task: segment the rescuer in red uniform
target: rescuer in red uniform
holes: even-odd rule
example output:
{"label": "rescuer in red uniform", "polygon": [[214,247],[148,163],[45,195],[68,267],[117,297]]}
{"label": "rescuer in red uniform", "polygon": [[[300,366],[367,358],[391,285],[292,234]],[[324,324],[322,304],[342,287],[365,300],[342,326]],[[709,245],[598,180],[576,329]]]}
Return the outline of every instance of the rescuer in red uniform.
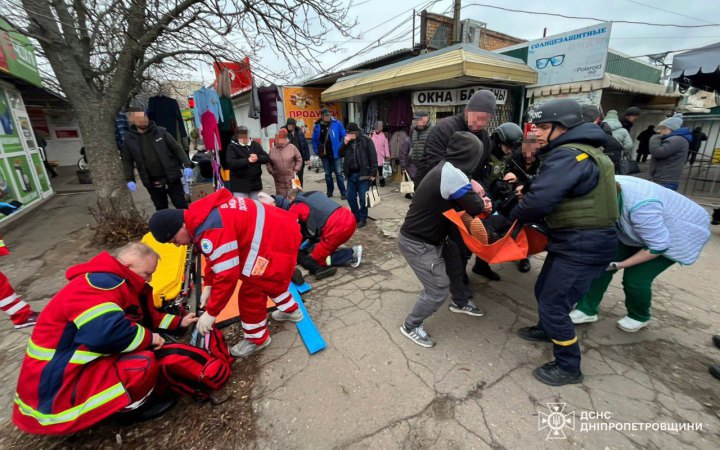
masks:
{"label": "rescuer in red uniform", "polygon": [[300,228],[294,215],[251,199],[235,198],[229,190],[222,189],[204,198],[193,202],[187,210],[160,210],[150,218],[150,230],[156,240],[180,245],[197,244],[206,258],[207,263],[204,282],[206,291],[210,291],[205,311],[199,319],[197,328],[200,333],[205,334],[211,330],[218,314],[223,310],[233,293],[238,281],[242,282],[237,299],[245,338],[231,348],[230,353],[236,357],[244,357],[254,353],[269,345],[270,339],[267,323],[267,297],[272,298],[278,309],[271,314],[274,320],[299,322],[303,316],[288,290],[296,264],[296,260],[301,240]]}

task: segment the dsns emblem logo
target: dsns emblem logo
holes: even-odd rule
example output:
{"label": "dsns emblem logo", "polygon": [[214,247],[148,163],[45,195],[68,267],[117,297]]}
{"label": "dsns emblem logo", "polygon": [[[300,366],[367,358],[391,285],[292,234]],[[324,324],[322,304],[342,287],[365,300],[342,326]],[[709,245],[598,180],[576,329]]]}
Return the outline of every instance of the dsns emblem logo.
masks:
{"label": "dsns emblem logo", "polygon": [[542,117],[542,110],[536,110],[530,109],[527,114],[528,114],[529,121],[531,122]]}

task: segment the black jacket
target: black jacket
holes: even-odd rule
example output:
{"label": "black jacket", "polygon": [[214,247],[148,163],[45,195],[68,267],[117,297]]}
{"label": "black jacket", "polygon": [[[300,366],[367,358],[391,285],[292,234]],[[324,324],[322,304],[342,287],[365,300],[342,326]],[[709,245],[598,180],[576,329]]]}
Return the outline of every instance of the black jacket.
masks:
{"label": "black jacket", "polygon": [[[165,170],[167,182],[171,183],[181,178],[182,167],[193,168],[193,164],[179,143],[163,128],[151,121],[146,132],[151,134],[156,152]],[[133,167],[137,168],[141,181],[146,187],[150,185],[150,179],[142,152],[142,145],[141,141],[143,133],[139,133],[135,125],[131,125],[130,130],[126,133],[121,155],[126,181],[135,181]]]}
{"label": "black jacket", "polygon": [[[434,167],[445,158],[448,143],[456,131],[469,131],[464,119],[464,114],[461,113],[454,116],[444,118],[438,121],[428,136],[424,155],[419,165],[417,177],[419,181]],[[480,182],[481,184],[486,185],[487,179],[482,169],[486,164],[490,154],[489,150],[492,146],[489,133],[484,129],[477,133],[474,133],[481,141],[485,150],[483,157],[476,168],[471,171],[472,178]]]}
{"label": "black jacket", "polygon": [[[595,188],[599,181],[600,170],[591,158],[578,158],[583,152],[564,145],[574,143],[586,144],[598,147],[605,147],[608,135],[599,127],[591,123],[582,123],[537,151],[537,158],[554,151],[544,159],[537,177],[524,197],[510,215],[510,219],[526,223],[540,222],[550,213],[567,197],[575,197],[585,195]],[[617,235],[614,227],[591,229],[574,229],[568,228],[551,230],[547,251],[561,254],[571,259],[590,264],[600,261],[614,258],[617,245]]]}
{"label": "black jacket", "polygon": [[340,157],[343,158],[343,170],[346,177],[350,176],[351,170],[350,168],[354,158],[357,162],[359,175],[361,180],[376,176],[378,168],[376,150],[373,142],[369,137],[364,134],[360,134],[356,139],[349,142],[347,144],[343,143],[338,152]]}
{"label": "black jacket", "polygon": [[[295,145],[295,146],[300,152],[303,161],[308,161],[310,158],[309,146],[306,138],[304,134],[296,127],[293,132],[288,131],[288,138],[291,144]],[[287,125],[281,128],[287,129]]]}
{"label": "black jacket", "polygon": [[646,129],[640,133],[637,137],[639,144],[637,151],[638,154],[650,154],[649,148],[649,144],[650,138],[657,133],[652,129]]}
{"label": "black jacket", "polygon": [[444,160],[430,171],[416,189],[411,204],[400,232],[407,238],[432,245],[441,245],[449,234],[452,223],[442,215],[449,209],[463,210],[469,214],[474,216],[484,211],[484,201],[472,190],[469,178],[470,173],[484,156],[486,151],[479,152],[469,141],[465,141],[456,146],[451,146]]}
{"label": "black jacket", "polygon": [[[247,146],[241,144],[234,140],[232,140],[227,149],[227,162],[230,173],[230,179],[226,188],[233,192],[249,192],[262,190],[262,183],[261,179],[262,173],[261,164],[267,164],[270,160],[269,156],[264,150],[260,144],[255,141],[251,141]],[[254,163],[249,163],[249,156],[254,153],[258,156],[258,160]]]}

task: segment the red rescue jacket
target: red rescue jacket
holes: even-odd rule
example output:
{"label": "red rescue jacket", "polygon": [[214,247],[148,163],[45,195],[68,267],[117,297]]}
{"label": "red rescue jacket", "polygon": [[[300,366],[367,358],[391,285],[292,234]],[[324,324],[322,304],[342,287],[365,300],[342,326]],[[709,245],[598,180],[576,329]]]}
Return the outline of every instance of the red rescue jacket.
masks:
{"label": "red rescue jacket", "polygon": [[130,404],[129,397],[119,379],[113,365],[120,354],[149,349],[152,341],[152,329],[176,330],[182,321],[179,316],[163,314],[152,308],[152,290],[143,279],[105,251],[88,262],[71,267],[66,274],[69,283],[52,298],[39,317],[30,339],[20,373],[13,411],[13,421],[23,431],[36,434],[62,434],[71,433],[87,428]]}
{"label": "red rescue jacket", "polygon": [[232,295],[239,280],[261,283],[268,293],[278,295],[287,290],[296,262],[301,239],[300,227],[294,214],[250,199],[236,198],[225,188],[214,193],[192,203],[185,213],[185,225],[206,258],[205,285],[213,287],[205,310],[211,315],[216,317],[223,309]]}

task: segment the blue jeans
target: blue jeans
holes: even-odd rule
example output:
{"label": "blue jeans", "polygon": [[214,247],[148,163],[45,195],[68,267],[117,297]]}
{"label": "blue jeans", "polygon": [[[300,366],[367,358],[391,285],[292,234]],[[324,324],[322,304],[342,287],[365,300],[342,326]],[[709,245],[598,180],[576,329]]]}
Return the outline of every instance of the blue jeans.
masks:
{"label": "blue jeans", "polygon": [[346,191],[345,182],[343,174],[343,163],[342,158],[333,159],[321,158],[325,174],[325,179],[327,188],[326,193],[331,196],[334,190],[333,177],[332,175],[334,171],[337,180],[337,184],[340,191],[341,195],[346,195]]}
{"label": "blue jeans", "polygon": [[369,180],[360,180],[360,176],[358,172],[350,174],[348,178],[347,199],[351,210],[356,219],[357,222],[363,222],[367,221],[368,213],[368,209],[366,203],[366,194],[369,189]]}
{"label": "blue jeans", "polygon": [[656,183],[668,189],[675,191],[677,191],[678,187],[679,187],[679,183]]}

